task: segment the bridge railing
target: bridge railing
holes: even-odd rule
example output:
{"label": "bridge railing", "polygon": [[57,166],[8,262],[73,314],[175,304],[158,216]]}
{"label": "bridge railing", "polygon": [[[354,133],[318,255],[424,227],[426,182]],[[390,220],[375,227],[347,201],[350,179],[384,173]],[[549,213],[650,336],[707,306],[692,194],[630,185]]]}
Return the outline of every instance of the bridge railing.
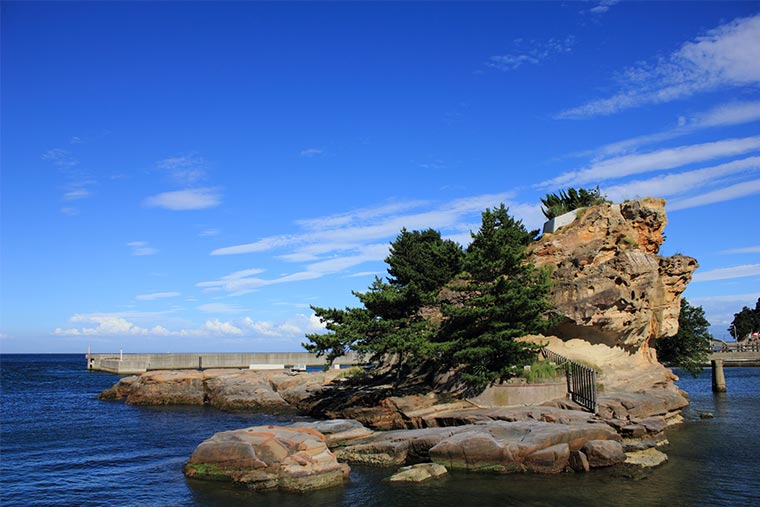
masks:
{"label": "bridge railing", "polygon": [[569,359],[546,348],[542,348],[541,353],[547,360],[565,368],[567,383],[567,390],[572,400],[591,412],[596,412],[598,391],[596,381],[596,371],[592,368]]}
{"label": "bridge railing", "polygon": [[726,343],[713,346],[713,352],[760,352],[760,342],[754,342],[750,343]]}

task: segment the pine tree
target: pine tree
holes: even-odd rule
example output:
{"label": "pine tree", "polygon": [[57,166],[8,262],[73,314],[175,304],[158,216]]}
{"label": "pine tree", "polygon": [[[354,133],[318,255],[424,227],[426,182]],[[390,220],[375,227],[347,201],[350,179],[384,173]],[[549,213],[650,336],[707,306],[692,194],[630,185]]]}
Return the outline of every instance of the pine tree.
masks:
{"label": "pine tree", "polygon": [[441,336],[451,366],[459,367],[465,380],[478,384],[486,384],[494,381],[508,373],[517,366],[530,362],[534,354],[532,348],[513,339],[518,337],[543,331],[548,323],[545,317],[548,308],[549,275],[547,271],[537,269],[526,261],[525,247],[533,240],[535,234],[527,231],[521,222],[513,219],[503,204],[498,209],[483,211],[481,226],[466,252],[464,264],[467,275],[464,283],[458,288],[465,293],[465,302],[461,305],[449,305],[443,308],[446,320]]}

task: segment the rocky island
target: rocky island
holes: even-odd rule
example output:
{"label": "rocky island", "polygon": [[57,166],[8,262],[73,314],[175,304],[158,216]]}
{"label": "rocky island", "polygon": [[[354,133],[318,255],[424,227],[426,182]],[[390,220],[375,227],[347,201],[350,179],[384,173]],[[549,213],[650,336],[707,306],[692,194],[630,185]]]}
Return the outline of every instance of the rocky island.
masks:
{"label": "rocky island", "polygon": [[[203,370],[155,371],[124,378],[100,396],[103,400],[122,400],[135,405],[204,404],[223,410],[289,411],[314,417],[317,421],[281,427],[256,427],[219,433],[200,444],[187,463],[184,473],[193,478],[232,481],[256,489],[279,488],[300,491],[337,485],[349,476],[348,464],[356,463],[405,468],[392,480],[424,480],[440,476],[446,469],[496,473],[535,473],[586,472],[592,468],[618,465],[652,466],[667,458],[658,448],[666,443],[665,430],[680,421],[680,412],[688,403],[687,395],[675,386],[676,376],[657,361],[655,340],[677,332],[681,295],[698,265],[695,259],[680,255],[665,258],[658,254],[666,221],[664,200],[650,198],[615,204],[607,202],[571,212],[570,223],[530,244],[526,259],[539,268],[548,266],[552,282],[549,297],[555,317],[546,333],[522,336],[516,340],[595,370],[598,394],[593,412],[567,398],[564,377],[554,380],[555,390],[515,379],[494,382],[479,389],[464,388],[451,372],[425,376],[405,383],[390,382],[387,374],[360,373],[352,376],[337,370],[307,373],[243,370]],[[432,320],[445,318],[434,306],[420,313]],[[442,302],[457,295],[445,287],[437,293]],[[510,395],[494,394],[494,390],[509,391]]]}

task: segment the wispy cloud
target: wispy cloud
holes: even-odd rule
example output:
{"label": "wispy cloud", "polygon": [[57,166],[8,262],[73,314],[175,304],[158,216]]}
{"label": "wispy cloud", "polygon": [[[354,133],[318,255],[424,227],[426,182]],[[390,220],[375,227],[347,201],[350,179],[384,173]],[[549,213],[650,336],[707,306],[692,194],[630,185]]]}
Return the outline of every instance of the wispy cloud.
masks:
{"label": "wispy cloud", "polygon": [[223,290],[234,296],[240,295],[255,291],[263,287],[267,286],[311,280],[346,270],[355,266],[374,261],[382,261],[388,254],[389,245],[387,243],[356,246],[350,254],[330,258],[306,265],[304,270],[272,278],[262,278],[258,276],[263,271],[256,269],[240,271],[225,276],[217,280],[201,282],[196,285],[201,288]]}
{"label": "wispy cloud", "polygon": [[605,188],[605,193],[609,199],[618,202],[622,200],[656,195],[664,198],[689,192],[707,186],[714,186],[732,176],[749,174],[760,170],[760,156],[755,156],[714,166],[680,173],[660,175],[650,179],[633,181]]}
{"label": "wispy cloud", "polygon": [[607,12],[613,6],[620,2],[620,0],[601,0],[593,7],[588,11],[594,14],[600,15]]}
{"label": "wispy cloud", "polygon": [[218,229],[214,228],[206,228],[202,230],[198,233],[199,238],[200,237],[211,237],[219,235],[222,232]]}
{"label": "wispy cloud", "polygon": [[686,198],[672,202],[669,206],[671,211],[679,210],[723,202],[753,195],[760,194],[760,179],[735,184],[718,190],[717,190]]}
{"label": "wispy cloud", "polygon": [[68,191],[63,195],[63,199],[68,201],[75,200],[83,199],[91,196],[91,192],[84,188],[73,189]]}
{"label": "wispy cloud", "polygon": [[623,154],[634,152],[645,146],[666,141],[690,134],[702,129],[737,125],[760,121],[760,101],[746,101],[744,102],[732,102],[719,105],[707,111],[687,116],[680,116],[676,127],[654,133],[637,136],[606,144],[591,150],[582,151],[571,154],[570,157],[590,157],[594,162]]}
{"label": "wispy cloud", "polygon": [[760,253],[760,245],[756,245],[754,246],[739,248],[730,249],[721,251],[720,253],[725,254],[741,254],[756,253]]}
{"label": "wispy cloud", "polygon": [[204,158],[194,154],[190,154],[166,158],[157,162],[156,165],[159,169],[166,172],[174,183],[180,186],[190,186],[206,179],[208,163]]}
{"label": "wispy cloud", "polygon": [[309,148],[301,150],[300,155],[302,157],[310,158],[318,156],[323,154],[323,150],[318,148]]}
{"label": "wispy cloud", "polygon": [[134,299],[141,301],[151,301],[161,299],[177,297],[182,294],[178,292],[157,292],[155,293],[137,295]]}
{"label": "wispy cloud", "polygon": [[409,203],[395,203],[374,208],[367,208],[343,214],[299,221],[298,224],[306,229],[305,233],[265,237],[254,242],[217,249],[211,252],[212,255],[229,255],[259,252],[286,247],[299,247],[290,254],[305,254],[302,258],[294,257],[294,259],[309,260],[314,258],[316,248],[321,253],[332,251],[333,247],[325,248],[313,245],[336,245],[338,250],[346,250],[356,246],[383,239],[393,239],[403,227],[410,230],[430,228],[459,231],[463,219],[469,218],[474,214],[479,215],[485,208],[497,206],[501,203],[509,204],[510,193],[473,196],[436,205],[428,204],[427,209],[417,210],[425,204],[422,200]]}
{"label": "wispy cloud", "polygon": [[707,112],[696,115],[689,120],[689,124],[700,128],[709,127],[719,127],[754,122],[760,120],[760,101],[747,101],[745,102],[734,102],[718,106]]}
{"label": "wispy cloud", "polygon": [[47,161],[60,168],[64,169],[68,169],[79,164],[79,160],[75,158],[70,151],[58,148],[55,148],[48,150],[42,155],[42,159]]}
{"label": "wispy cloud", "polygon": [[558,54],[570,53],[575,43],[574,36],[569,36],[563,39],[552,38],[547,40],[534,40],[516,39],[513,41],[512,48],[508,53],[492,56],[486,61],[486,66],[502,71],[513,71],[526,64],[536,65]]}
{"label": "wispy cloud", "polygon": [[134,241],[126,244],[131,248],[131,255],[136,256],[147,256],[156,254],[159,250],[150,246],[147,242],[143,241]]}
{"label": "wispy cloud", "polygon": [[725,268],[721,268],[703,272],[698,272],[694,274],[692,281],[696,283],[700,282],[722,280],[760,276],[760,264],[747,264],[745,265],[736,266]]}
{"label": "wispy cloud", "polygon": [[750,17],[737,19],[713,29],[691,41],[685,42],[677,51],[652,63],[645,63],[624,70],[619,77],[621,91],[611,97],[594,100],[580,106],[561,112],[557,118],[582,118],[603,115],[608,115],[647,104],[665,103],[722,87],[730,87],[746,85],[754,86],[760,83],[760,14]]}
{"label": "wispy cloud", "polygon": [[145,199],[144,205],[148,207],[157,207],[177,211],[206,209],[218,206],[221,202],[221,194],[217,188],[194,188],[182,190],[166,192],[151,196]]}
{"label": "wispy cloud", "polygon": [[85,134],[71,137],[69,143],[73,145],[82,144],[86,144],[103,138],[109,135],[110,131],[103,129],[98,132],[89,132]]}
{"label": "wispy cloud", "polygon": [[564,173],[559,176],[540,183],[538,187],[560,187],[593,183],[649,172],[664,170],[723,157],[737,156],[749,152],[760,150],[760,135],[751,137],[728,139],[706,143],[668,148],[640,154],[634,154],[615,157],[596,162],[585,168]]}
{"label": "wispy cloud", "polygon": [[328,275],[345,274],[350,275],[353,268],[372,262],[380,263],[388,256],[390,243],[404,227],[409,230],[438,229],[444,237],[462,237],[465,245],[470,239],[470,232],[479,226],[480,214],[484,209],[496,207],[501,203],[508,205],[513,216],[524,219],[528,228],[535,228],[543,222],[539,206],[510,202],[511,193],[477,195],[442,203],[419,201],[393,203],[339,214],[297,221],[304,231],[300,233],[266,237],[250,243],[221,248],[213,251],[212,255],[250,254],[277,250],[282,252],[274,257],[292,263],[302,264],[301,268],[282,275],[271,277],[261,276],[262,271],[258,269],[235,272],[215,280],[201,282],[197,285],[207,291],[223,291],[234,297],[272,285],[317,279]]}

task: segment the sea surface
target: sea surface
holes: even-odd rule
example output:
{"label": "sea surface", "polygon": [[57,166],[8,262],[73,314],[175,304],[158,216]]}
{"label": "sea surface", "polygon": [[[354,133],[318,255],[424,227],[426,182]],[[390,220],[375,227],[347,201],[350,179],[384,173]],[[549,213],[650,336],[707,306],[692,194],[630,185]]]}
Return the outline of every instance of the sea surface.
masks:
{"label": "sea surface", "polygon": [[[692,405],[684,412],[686,423],[669,432],[668,463],[634,477],[607,469],[584,474],[494,476],[453,472],[442,480],[419,484],[393,484],[383,481],[393,470],[353,466],[350,481],[344,487],[304,494],[254,492],[224,484],[185,479],[181,469],[196,445],[216,432],[263,424],[287,424],[295,419],[252,413],[226,413],[203,407],[137,407],[97,400],[98,393],[114,384],[119,376],[86,370],[83,355],[0,355],[0,504],[4,506],[227,506],[381,506],[385,507],[588,506],[760,506],[760,368],[726,368],[728,392],[719,396],[712,394],[709,369],[696,379],[684,374],[679,385],[691,395]],[[701,411],[714,413],[713,419],[700,419]]]}

